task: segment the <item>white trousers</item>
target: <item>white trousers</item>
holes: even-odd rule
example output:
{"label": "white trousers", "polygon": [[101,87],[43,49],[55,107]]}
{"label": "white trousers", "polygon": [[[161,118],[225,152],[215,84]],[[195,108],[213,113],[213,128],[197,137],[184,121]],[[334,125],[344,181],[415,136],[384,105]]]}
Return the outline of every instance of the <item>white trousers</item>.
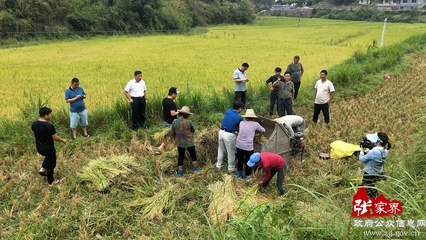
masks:
{"label": "white trousers", "polygon": [[235,171],[236,167],[235,166],[236,142],[236,136],[234,133],[230,133],[223,130],[219,130],[218,141],[219,143],[217,161],[216,166],[217,168],[221,168],[223,164],[224,152],[226,151],[227,153],[228,165],[228,171]]}

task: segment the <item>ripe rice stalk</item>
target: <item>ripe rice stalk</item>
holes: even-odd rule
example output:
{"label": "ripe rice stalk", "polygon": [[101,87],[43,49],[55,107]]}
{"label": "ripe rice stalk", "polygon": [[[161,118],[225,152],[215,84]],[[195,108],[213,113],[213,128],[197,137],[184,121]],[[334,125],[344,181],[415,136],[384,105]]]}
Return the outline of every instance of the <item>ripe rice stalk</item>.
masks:
{"label": "ripe rice stalk", "polygon": [[134,171],[130,168],[136,168],[139,166],[134,160],[134,158],[127,156],[114,156],[108,159],[104,157],[99,158],[95,160],[90,161],[88,165],[84,166],[82,172],[77,174],[79,178],[83,181],[91,182],[95,189],[99,191],[105,190],[112,182],[116,177],[121,176],[126,177],[128,173]]}
{"label": "ripe rice stalk", "polygon": [[157,144],[161,144],[163,142],[168,141],[171,135],[170,134],[170,128],[163,128],[161,132],[158,132],[154,134],[153,138],[156,142]]}
{"label": "ripe rice stalk", "polygon": [[234,210],[238,207],[237,196],[234,190],[232,182],[232,176],[227,174],[224,178],[223,182],[219,181],[213,184],[209,185],[209,190],[211,191],[210,198],[211,203],[210,203],[208,211],[209,215],[214,227],[224,223],[232,218]]}
{"label": "ripe rice stalk", "polygon": [[186,192],[180,190],[185,186],[182,186],[178,183],[172,184],[169,182],[165,182],[160,191],[159,191],[152,196],[139,198],[135,200],[128,205],[133,206],[141,206],[141,215],[142,219],[157,220],[162,222],[163,211],[168,211],[171,215],[179,201],[186,195]]}

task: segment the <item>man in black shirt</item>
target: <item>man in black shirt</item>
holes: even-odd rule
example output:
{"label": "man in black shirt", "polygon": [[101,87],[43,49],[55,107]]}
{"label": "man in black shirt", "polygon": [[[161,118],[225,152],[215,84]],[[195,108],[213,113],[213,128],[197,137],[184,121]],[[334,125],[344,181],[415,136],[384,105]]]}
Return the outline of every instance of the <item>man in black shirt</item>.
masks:
{"label": "man in black shirt", "polygon": [[58,141],[66,144],[67,140],[59,137],[56,133],[54,126],[48,122],[51,118],[51,114],[52,110],[46,107],[42,107],[39,111],[40,118],[32,123],[32,127],[31,127],[36,144],[37,152],[41,155],[45,157],[40,170],[39,169],[39,174],[43,176],[47,176],[47,180],[49,185],[58,184],[59,180],[54,181],[54,169],[56,166],[56,150],[54,146],[54,141]]}
{"label": "man in black shirt", "polygon": [[[176,119],[178,114],[176,105],[174,101],[174,100],[179,92],[177,88],[172,86],[169,90],[168,96],[167,97],[163,99],[162,103],[163,113],[163,120],[166,127],[171,128],[172,122]],[[164,140],[158,149],[155,153],[156,155],[160,155],[165,146],[166,145]]]}
{"label": "man in black shirt", "polygon": [[[274,112],[274,105],[277,104],[277,112],[278,112],[278,103],[277,103],[278,97],[278,86],[274,87],[273,84],[276,81],[284,81],[284,77],[281,74],[282,70],[280,67],[276,67],[278,68],[275,68],[275,75],[271,76],[268,80],[266,80],[265,84],[270,90],[270,100],[269,115],[272,116]],[[271,83],[271,85],[268,84]]]}
{"label": "man in black shirt", "polygon": [[167,97],[163,99],[162,103],[163,111],[163,118],[165,126],[170,128],[172,123],[174,119],[176,119],[178,114],[176,105],[174,101],[174,100],[179,92],[176,87],[170,87],[169,92]]}

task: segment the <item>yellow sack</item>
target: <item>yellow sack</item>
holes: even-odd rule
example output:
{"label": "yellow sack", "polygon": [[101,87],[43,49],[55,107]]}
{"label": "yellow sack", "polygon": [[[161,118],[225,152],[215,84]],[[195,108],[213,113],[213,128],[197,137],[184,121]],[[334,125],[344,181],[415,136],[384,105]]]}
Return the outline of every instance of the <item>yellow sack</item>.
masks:
{"label": "yellow sack", "polygon": [[348,143],[338,140],[336,140],[330,144],[331,149],[330,153],[330,157],[333,158],[345,158],[350,156],[353,155],[354,152],[359,151],[360,151],[360,146],[358,145]]}

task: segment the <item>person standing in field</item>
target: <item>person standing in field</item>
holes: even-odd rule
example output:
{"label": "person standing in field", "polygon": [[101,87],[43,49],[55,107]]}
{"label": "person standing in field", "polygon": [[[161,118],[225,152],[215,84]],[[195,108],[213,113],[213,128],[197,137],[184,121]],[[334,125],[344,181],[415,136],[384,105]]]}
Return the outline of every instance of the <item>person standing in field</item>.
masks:
{"label": "person standing in field", "polygon": [[[174,100],[179,92],[179,90],[175,87],[171,87],[169,90],[168,95],[167,97],[163,99],[162,103],[163,113],[163,118],[164,124],[167,128],[171,128],[173,122],[177,117],[179,113],[178,113],[175,101]],[[163,142],[155,153],[156,155],[160,155],[166,144],[167,143]]]}
{"label": "person standing in field", "polygon": [[[247,109],[245,115],[242,116],[246,119],[240,122],[239,131],[236,142],[237,154],[237,160],[238,158],[237,167],[237,177],[245,179],[247,176],[251,175],[251,168],[247,166],[247,162],[254,151],[254,139],[256,131],[264,133],[265,129],[255,120],[256,116],[253,109]],[[246,165],[246,169],[245,174],[242,173],[244,165]]]}
{"label": "person standing in field", "polygon": [[144,80],[142,80],[142,72],[138,70],[134,72],[134,79],[131,79],[127,84],[124,89],[124,94],[131,105],[132,111],[132,129],[136,131],[140,128],[144,126],[145,121],[145,117],[146,107],[148,100],[146,92],[147,88]]}
{"label": "person standing in field", "polygon": [[224,155],[225,150],[227,152],[228,166],[228,173],[235,172],[235,165],[236,143],[236,133],[239,127],[239,125],[242,120],[242,118],[239,113],[243,110],[244,106],[242,102],[234,102],[232,109],[228,109],[225,113],[225,115],[222,121],[218,136],[218,142],[219,144],[218,149],[218,153],[216,166],[219,171],[222,167]]}
{"label": "person standing in field", "polygon": [[46,107],[42,107],[39,111],[39,119],[33,122],[31,128],[36,144],[36,149],[39,154],[45,157],[40,170],[39,169],[39,174],[43,176],[47,176],[47,181],[50,186],[60,183],[60,180],[54,180],[54,169],[56,166],[56,150],[54,145],[54,141],[62,142],[62,143],[66,144],[67,140],[58,136],[54,127],[50,122],[52,110]]}
{"label": "person standing in field", "polygon": [[279,192],[279,195],[284,195],[285,191],[283,186],[285,178],[285,174],[287,170],[287,164],[285,160],[279,155],[274,153],[269,152],[265,152],[259,153],[256,152],[251,155],[249,160],[247,164],[250,167],[254,167],[256,164],[257,166],[255,173],[256,176],[262,168],[265,174],[265,175],[262,179],[258,184],[265,188],[267,187],[270,181],[276,173],[278,173],[277,178],[276,186]]}
{"label": "person standing in field", "polygon": [[285,72],[284,75],[284,81],[280,80],[273,83],[273,87],[277,87],[278,89],[278,113],[279,117],[285,116],[287,111],[287,115],[293,115],[293,103],[295,91],[293,82],[291,82],[291,73],[289,72]]}
{"label": "person standing in field", "polygon": [[328,74],[327,70],[322,70],[320,73],[320,79],[316,82],[315,87],[314,111],[313,118],[313,123],[317,123],[320,112],[322,111],[324,116],[324,120],[326,124],[329,124],[330,120],[329,110],[330,108],[330,103],[333,98],[335,93],[335,89],[333,83],[329,80],[327,78],[327,74]]}
{"label": "person standing in field", "polygon": [[[277,103],[278,97],[278,86],[275,86],[274,88],[273,84],[277,81],[284,81],[284,77],[281,74],[282,70],[280,67],[276,67],[278,68],[275,68],[275,74],[272,76],[267,80],[266,80],[265,84],[271,92],[270,93],[270,100],[269,115],[272,116],[274,112],[274,105],[277,104],[277,112],[278,112],[278,103]],[[268,84],[271,83],[271,85]]]}
{"label": "person standing in field", "polygon": [[195,129],[194,125],[192,121],[187,118],[192,114],[188,106],[183,106],[178,112],[179,117],[173,121],[171,128],[172,135],[176,142],[178,151],[178,167],[177,174],[180,179],[183,175],[183,163],[186,149],[190,154],[191,158],[194,172],[200,172],[198,165],[196,154],[195,143],[194,135]]}
{"label": "person standing in field", "polygon": [[296,100],[298,95],[298,93],[301,83],[301,79],[303,75],[304,71],[303,65],[298,61],[300,61],[300,57],[297,55],[295,56],[294,57],[293,62],[289,64],[286,71],[291,73],[291,81],[293,82],[295,90],[294,100]]}
{"label": "person standing in field", "polygon": [[245,106],[246,104],[247,90],[246,84],[249,80],[246,75],[246,71],[249,67],[249,63],[244,62],[241,66],[234,71],[233,78],[235,85],[235,97],[234,101],[241,101]]}
{"label": "person standing in field", "polygon": [[72,131],[72,137],[74,141],[77,136],[77,127],[80,123],[83,133],[83,137],[90,137],[87,131],[88,122],[88,118],[87,111],[85,106],[84,99],[86,98],[86,94],[83,88],[79,84],[79,78],[72,78],[70,87],[65,91],[65,101],[70,104],[70,127]]}

